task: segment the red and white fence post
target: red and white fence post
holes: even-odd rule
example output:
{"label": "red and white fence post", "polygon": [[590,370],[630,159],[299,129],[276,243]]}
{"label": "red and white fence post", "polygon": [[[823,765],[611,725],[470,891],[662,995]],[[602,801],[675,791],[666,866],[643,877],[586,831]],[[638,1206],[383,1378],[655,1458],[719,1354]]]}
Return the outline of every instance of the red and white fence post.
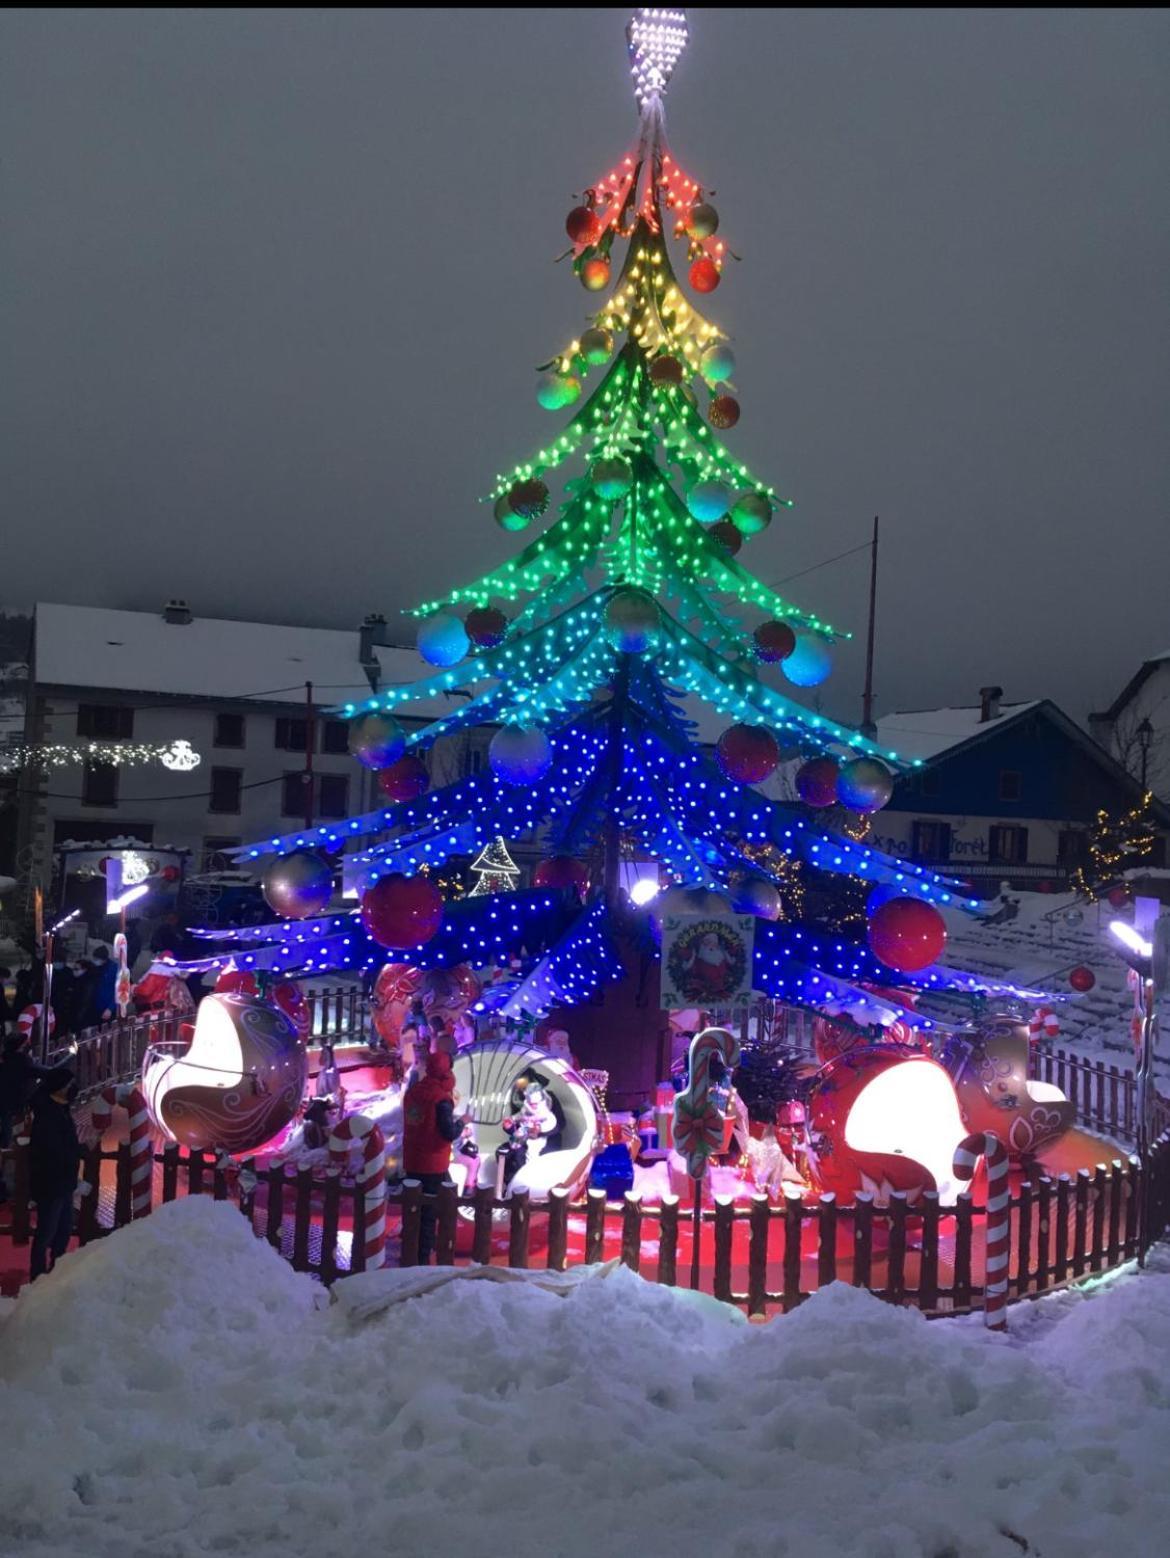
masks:
{"label": "red and white fence post", "polygon": [[131,1214],[134,1219],[150,1213],[152,1197],[153,1147],[150,1121],[143,1093],[137,1083],[107,1084],[94,1098],[91,1109],[91,1122],[100,1139],[110,1125],[115,1106],[125,1106],[129,1119],[129,1136],[131,1171]]}
{"label": "red and white fence post", "polygon": [[956,1149],[953,1166],[956,1178],[970,1182],[980,1157],[984,1158],[987,1171],[987,1194],[985,1240],[984,1322],[988,1329],[1005,1330],[1010,1250],[1010,1210],[1009,1161],[1006,1149],[994,1133],[982,1132],[967,1136]]}
{"label": "red and white fence post", "polygon": [[364,1236],[365,1270],[383,1266],[385,1255],[386,1190],[385,1169],[385,1144],[382,1131],[374,1121],[362,1115],[350,1115],[332,1128],[328,1144],[331,1158],[344,1169],[354,1145],[360,1142],[362,1146],[362,1164],[358,1182],[364,1192]]}

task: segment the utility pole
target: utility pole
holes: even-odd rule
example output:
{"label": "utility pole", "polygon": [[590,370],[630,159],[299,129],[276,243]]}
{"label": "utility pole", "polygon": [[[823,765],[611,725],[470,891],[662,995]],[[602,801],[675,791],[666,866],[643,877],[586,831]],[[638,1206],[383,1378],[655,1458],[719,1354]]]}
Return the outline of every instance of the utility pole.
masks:
{"label": "utility pole", "polygon": [[873,521],[866,662],[861,731],[863,735],[872,740],[876,735],[876,726],[873,719],[873,674],[875,631],[877,571],[879,532],[879,517],[875,516]]}
{"label": "utility pole", "polygon": [[310,830],[314,825],[314,779],[313,760],[315,733],[312,683],[308,680],[305,684],[306,693],[304,793],[305,807],[305,827]]}

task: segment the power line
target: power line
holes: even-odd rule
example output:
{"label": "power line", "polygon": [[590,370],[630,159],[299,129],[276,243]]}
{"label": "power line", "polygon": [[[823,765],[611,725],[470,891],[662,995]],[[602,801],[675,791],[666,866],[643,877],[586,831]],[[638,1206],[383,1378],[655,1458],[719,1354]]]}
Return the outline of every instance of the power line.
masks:
{"label": "power line", "polygon": [[861,552],[870,552],[872,541],[867,541],[861,544],[795,573],[770,583],[770,588],[776,588],[817,571],[822,568]]}

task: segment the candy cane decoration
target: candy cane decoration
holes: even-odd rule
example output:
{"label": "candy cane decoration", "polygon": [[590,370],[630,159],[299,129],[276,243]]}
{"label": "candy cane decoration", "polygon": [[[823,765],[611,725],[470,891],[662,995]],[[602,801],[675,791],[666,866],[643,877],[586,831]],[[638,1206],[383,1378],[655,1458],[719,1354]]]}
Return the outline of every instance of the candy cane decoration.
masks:
{"label": "candy cane decoration", "polygon": [[702,1179],[708,1158],[720,1150],[723,1138],[723,1116],[710,1096],[711,1085],[710,1070],[712,1060],[718,1056],[730,1070],[738,1063],[740,1047],[738,1040],[725,1028],[708,1028],[695,1037],[690,1047],[688,1087],[675,1097],[673,1115],[673,1138],[675,1147],[686,1160],[688,1173],[696,1180]]}
{"label": "candy cane decoration", "polygon": [[115,999],[119,1017],[125,1018],[129,1010],[132,991],[132,985],[128,963],[128,942],[125,934],[119,931],[114,938],[114,950],[118,963],[118,971],[115,990]]}
{"label": "candy cane decoration", "polygon": [[961,1181],[971,1181],[980,1155],[984,1158],[987,1170],[987,1216],[985,1234],[985,1289],[984,1318],[986,1328],[996,1330],[1006,1330],[1006,1305],[1008,1282],[1010,1222],[1009,1161],[1005,1147],[993,1132],[981,1132],[966,1137],[956,1149],[953,1162],[954,1175]]}
{"label": "candy cane decoration", "polygon": [[366,1269],[381,1267],[385,1258],[385,1218],[386,1196],[385,1167],[385,1141],[380,1127],[368,1117],[355,1114],[342,1119],[330,1132],[328,1146],[331,1158],[344,1168],[352,1147],[360,1141],[362,1148],[362,1166],[357,1182],[364,1188],[364,1244]]}
{"label": "candy cane decoration", "polygon": [[[32,1033],[34,1028],[40,1020],[44,1009],[41,1004],[33,1004],[24,1008],[20,1013],[17,1020],[18,1031],[22,1038],[28,1038]],[[55,1015],[50,1009],[48,1023],[48,1032],[51,1036],[56,1027],[56,1020]]]}
{"label": "candy cane decoration", "polygon": [[1056,1014],[1050,1007],[1040,1007],[1034,1013],[1028,1024],[1029,1038],[1034,1041],[1044,1038],[1055,1038],[1060,1032],[1059,1021]]}
{"label": "candy cane decoration", "polygon": [[137,1083],[107,1085],[98,1093],[91,1106],[91,1123],[99,1138],[109,1129],[114,1107],[121,1106],[127,1110],[129,1125],[131,1196],[132,1218],[146,1216],[151,1211],[153,1163],[153,1147],[149,1115],[142,1090]]}

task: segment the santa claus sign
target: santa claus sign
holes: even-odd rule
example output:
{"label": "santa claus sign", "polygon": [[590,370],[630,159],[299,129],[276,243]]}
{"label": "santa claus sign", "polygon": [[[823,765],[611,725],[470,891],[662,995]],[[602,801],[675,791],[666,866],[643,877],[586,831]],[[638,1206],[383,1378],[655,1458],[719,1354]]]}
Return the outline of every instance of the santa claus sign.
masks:
{"label": "santa claus sign", "polygon": [[746,1002],[750,998],[754,923],[752,915],[700,917],[673,914],[663,917],[661,1007],[671,1010],[689,1006],[719,1007]]}

